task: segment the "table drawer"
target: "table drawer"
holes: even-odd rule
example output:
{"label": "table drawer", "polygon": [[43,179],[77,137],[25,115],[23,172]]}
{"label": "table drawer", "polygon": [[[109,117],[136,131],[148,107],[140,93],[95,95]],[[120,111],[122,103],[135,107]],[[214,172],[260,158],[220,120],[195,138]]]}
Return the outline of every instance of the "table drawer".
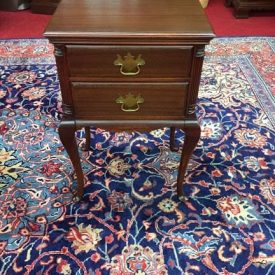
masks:
{"label": "table drawer", "polygon": [[179,119],[183,118],[185,109],[187,95],[188,83],[172,83],[168,84],[160,83],[155,84],[121,83],[120,84],[114,83],[97,83],[99,84],[90,83],[74,82],[72,85],[72,94],[75,119],[99,119],[103,120],[126,119]]}
{"label": "table drawer", "polygon": [[162,81],[172,80],[179,81],[190,76],[193,50],[193,46],[171,46],[167,47],[161,46],[127,46],[123,47],[113,46],[93,46],[69,45],[67,48],[67,59],[68,61],[69,73],[73,80],[97,79],[100,80],[110,79],[122,81],[131,81],[129,80],[142,81],[152,79]]}

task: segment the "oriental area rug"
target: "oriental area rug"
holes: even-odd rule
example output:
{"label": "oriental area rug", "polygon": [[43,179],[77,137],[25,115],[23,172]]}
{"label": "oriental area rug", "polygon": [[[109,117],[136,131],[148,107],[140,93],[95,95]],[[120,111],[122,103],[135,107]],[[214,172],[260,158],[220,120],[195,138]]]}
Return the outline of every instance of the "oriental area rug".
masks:
{"label": "oriental area rug", "polygon": [[[86,181],[84,199],[77,203],[72,202],[72,192],[76,187],[76,181],[70,160],[60,141],[57,131],[61,115],[61,99],[52,46],[45,39],[17,40],[0,40],[0,275],[25,274],[129,275],[202,274],[275,274],[275,224],[274,132],[275,54],[275,38],[216,38],[207,46],[196,112],[200,122],[202,134],[188,167],[184,189],[189,199],[184,203],[178,201],[175,186],[181,152],[169,152],[169,129],[160,129],[145,133],[133,132],[111,133],[101,129],[91,129],[91,151],[80,153]],[[77,137],[79,148],[85,143],[84,130],[78,130]],[[177,144],[182,144],[184,133],[177,131]]]}

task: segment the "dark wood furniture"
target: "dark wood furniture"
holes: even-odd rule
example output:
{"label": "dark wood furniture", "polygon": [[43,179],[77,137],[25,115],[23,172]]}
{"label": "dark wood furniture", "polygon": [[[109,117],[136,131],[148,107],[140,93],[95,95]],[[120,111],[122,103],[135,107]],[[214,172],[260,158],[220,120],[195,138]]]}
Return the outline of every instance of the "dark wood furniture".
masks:
{"label": "dark wood furniture", "polygon": [[0,0],[0,10],[9,11],[15,11],[27,9],[30,7],[30,1],[32,0]]}
{"label": "dark wood furniture", "polygon": [[274,10],[275,8],[275,0],[225,0],[225,4],[228,8],[229,7],[233,6],[234,10],[234,16],[237,18],[248,18],[251,10]]}
{"label": "dark wood furniture", "polygon": [[70,157],[76,173],[78,185],[77,196],[81,198],[83,191],[84,180],[75,139],[75,131],[84,126],[86,131],[87,148],[89,148],[89,126],[101,127],[118,131],[127,130],[148,130],[163,127],[171,127],[171,149],[175,149],[174,142],[175,128],[183,129],[186,135],[184,142],[177,181],[177,190],[180,200],[184,198],[182,185],[184,181],[184,176],[189,159],[200,137],[200,129],[195,113],[195,107],[197,98],[205,46],[215,36],[198,1],[190,0],[138,0],[63,0],[58,7],[45,33],[54,45],[62,95],[64,116],[59,128],[60,138]]}
{"label": "dark wood furniture", "polygon": [[31,10],[33,13],[48,14],[50,15],[53,14],[56,9],[58,5],[61,0],[32,0],[31,3]]}

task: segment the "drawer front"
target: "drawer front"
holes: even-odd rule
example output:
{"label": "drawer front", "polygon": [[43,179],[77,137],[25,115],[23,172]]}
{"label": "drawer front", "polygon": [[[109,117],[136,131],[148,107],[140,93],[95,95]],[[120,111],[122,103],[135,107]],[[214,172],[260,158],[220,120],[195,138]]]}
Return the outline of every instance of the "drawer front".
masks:
{"label": "drawer front", "polygon": [[69,45],[67,48],[67,57],[70,76],[75,80],[88,79],[96,79],[101,80],[110,79],[122,81],[130,81],[128,80],[142,81],[150,79],[162,81],[166,81],[170,79],[179,81],[190,76],[191,66],[192,60],[193,46],[172,46],[168,47],[154,46],[129,46],[125,47],[109,46],[81,46]]}
{"label": "drawer front", "polygon": [[114,83],[104,84],[99,84],[75,82],[76,83],[72,83],[72,94],[75,118],[78,119],[88,119],[93,120],[97,119],[104,120],[112,120],[119,119],[123,120],[132,119],[154,119],[158,120],[165,119],[180,119],[184,117],[188,85],[187,83],[172,83],[168,84],[160,83],[154,84],[122,83],[118,84]]}

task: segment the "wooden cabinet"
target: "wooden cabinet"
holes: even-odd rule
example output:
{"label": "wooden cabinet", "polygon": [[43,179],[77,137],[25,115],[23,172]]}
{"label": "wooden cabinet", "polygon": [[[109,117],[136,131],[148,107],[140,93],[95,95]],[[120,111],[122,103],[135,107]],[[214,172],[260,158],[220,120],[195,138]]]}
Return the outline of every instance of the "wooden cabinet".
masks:
{"label": "wooden cabinet", "polygon": [[61,0],[32,0],[31,3],[31,9],[33,13],[50,14],[48,15],[53,14],[58,5]]}
{"label": "wooden cabinet", "polygon": [[229,7],[232,6],[233,6],[234,10],[234,16],[237,18],[248,18],[249,16],[249,12],[252,10],[275,10],[275,1],[273,0],[225,0],[225,5]]}
{"label": "wooden cabinet", "polygon": [[195,107],[197,98],[205,46],[215,36],[198,1],[190,0],[141,0],[137,1],[125,0],[63,0],[59,5],[44,35],[54,44],[62,95],[64,116],[59,128],[60,138],[70,157],[76,173],[78,182],[77,197],[81,197],[83,193],[84,180],[75,139],[75,131],[81,127],[85,127],[86,135],[86,149],[90,147],[89,127],[94,126],[118,131],[127,130],[148,130],[163,127],[171,127],[170,141],[172,150],[176,149],[174,145],[175,131],[177,127],[185,131],[185,137],[177,182],[177,191],[180,199],[183,200],[183,188],[184,176],[189,159],[200,137],[200,129],[195,113]]}

